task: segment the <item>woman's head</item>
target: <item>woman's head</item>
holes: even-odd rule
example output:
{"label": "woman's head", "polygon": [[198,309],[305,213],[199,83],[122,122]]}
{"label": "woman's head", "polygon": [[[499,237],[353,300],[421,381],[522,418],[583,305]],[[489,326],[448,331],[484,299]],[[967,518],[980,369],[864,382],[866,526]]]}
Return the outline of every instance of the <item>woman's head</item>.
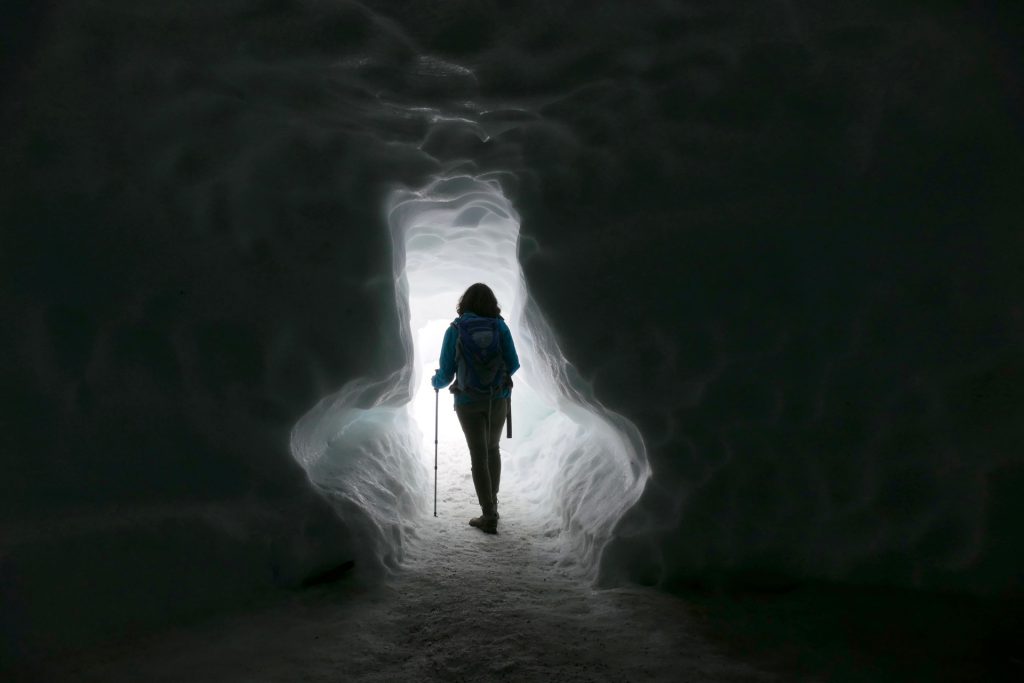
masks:
{"label": "woman's head", "polygon": [[475,283],[468,288],[460,298],[457,307],[457,313],[461,315],[466,312],[471,312],[482,317],[499,317],[501,312],[493,291],[486,285],[482,283]]}

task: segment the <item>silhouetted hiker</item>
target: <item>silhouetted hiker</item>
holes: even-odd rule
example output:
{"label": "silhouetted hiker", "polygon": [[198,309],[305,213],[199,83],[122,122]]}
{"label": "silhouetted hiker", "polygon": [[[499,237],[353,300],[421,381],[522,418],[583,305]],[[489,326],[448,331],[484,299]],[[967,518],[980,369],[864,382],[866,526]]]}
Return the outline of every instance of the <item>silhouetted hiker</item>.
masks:
{"label": "silhouetted hiker", "polygon": [[499,443],[503,425],[507,416],[512,384],[511,376],[520,366],[510,331],[500,314],[500,309],[493,291],[486,284],[474,283],[460,297],[457,307],[458,316],[445,332],[440,357],[440,366],[430,382],[437,391],[457,379],[450,389],[454,395],[454,406],[470,452],[473,480],[483,514],[468,521],[472,525],[490,533],[497,532],[497,496],[501,467]]}

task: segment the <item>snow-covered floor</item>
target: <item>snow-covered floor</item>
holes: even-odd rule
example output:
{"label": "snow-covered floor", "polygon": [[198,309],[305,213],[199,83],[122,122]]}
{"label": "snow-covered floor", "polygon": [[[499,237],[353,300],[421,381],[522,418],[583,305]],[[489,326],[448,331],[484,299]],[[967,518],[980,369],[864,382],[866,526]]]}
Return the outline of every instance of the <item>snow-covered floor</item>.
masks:
{"label": "snow-covered floor", "polygon": [[732,658],[698,634],[696,619],[685,603],[663,593],[638,587],[595,591],[579,579],[579,569],[561,560],[559,533],[518,495],[511,477],[501,486],[499,534],[490,536],[468,525],[469,518],[478,514],[465,444],[449,440],[440,448],[438,518],[426,517],[408,547],[406,569],[385,582],[369,582],[354,576],[249,610],[106,647],[70,659],[50,674],[63,681],[330,681],[519,680],[542,681],[758,681],[776,678]]}
{"label": "snow-covered floor", "polygon": [[[423,517],[409,541],[403,570],[384,580],[373,580],[356,570],[335,583],[266,598],[247,608],[47,661],[25,680],[115,682],[476,681],[905,681],[1020,680],[1019,617],[1012,605],[995,611],[968,599],[813,587],[785,593],[734,597],[695,593],[684,598],[638,586],[594,591],[582,578],[583,568],[565,560],[564,541],[549,514],[526,502],[532,498],[516,488],[514,455],[508,454],[499,498],[502,517],[497,536],[469,527],[467,519],[479,513],[472,486],[468,454],[459,434],[442,436],[439,452],[438,518]],[[433,468],[432,434],[428,458]]]}

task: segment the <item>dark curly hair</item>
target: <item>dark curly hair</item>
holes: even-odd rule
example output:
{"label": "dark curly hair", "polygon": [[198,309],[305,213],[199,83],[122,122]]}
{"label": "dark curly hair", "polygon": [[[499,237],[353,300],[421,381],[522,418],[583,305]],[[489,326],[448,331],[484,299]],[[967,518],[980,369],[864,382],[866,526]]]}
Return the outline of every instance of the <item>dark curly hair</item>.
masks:
{"label": "dark curly hair", "polygon": [[465,312],[471,312],[479,316],[496,318],[500,317],[501,310],[498,305],[494,292],[484,283],[475,283],[468,288],[460,298],[457,307],[457,312],[460,316]]}

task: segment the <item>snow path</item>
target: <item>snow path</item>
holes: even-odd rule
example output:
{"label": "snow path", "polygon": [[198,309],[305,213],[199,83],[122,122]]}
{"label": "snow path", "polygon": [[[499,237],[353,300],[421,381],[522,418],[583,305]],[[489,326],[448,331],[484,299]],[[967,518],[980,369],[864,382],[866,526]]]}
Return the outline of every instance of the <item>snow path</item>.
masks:
{"label": "snow path", "polygon": [[406,569],[388,581],[369,583],[351,576],[332,586],[310,589],[265,606],[96,651],[61,668],[59,681],[254,681],[277,682],[312,681],[769,681],[777,678],[735,660],[698,635],[697,621],[682,601],[657,591],[636,587],[594,591],[579,579],[575,568],[559,561],[559,535],[527,505],[510,480],[499,493],[499,534],[490,536],[468,525],[469,518],[478,514],[465,444],[448,442],[440,452],[438,518],[426,517],[409,545]]}

